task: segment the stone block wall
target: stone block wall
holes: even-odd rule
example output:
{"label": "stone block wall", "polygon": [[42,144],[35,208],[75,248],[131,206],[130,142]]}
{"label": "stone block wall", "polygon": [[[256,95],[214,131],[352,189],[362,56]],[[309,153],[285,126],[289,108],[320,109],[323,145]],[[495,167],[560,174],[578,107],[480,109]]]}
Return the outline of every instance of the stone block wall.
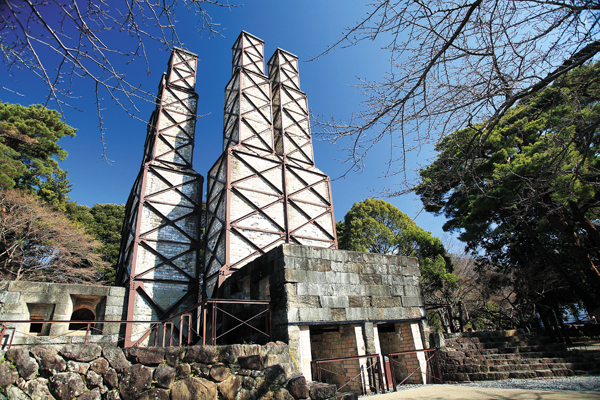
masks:
{"label": "stone block wall", "polygon": [[[293,355],[305,375],[311,374],[310,360],[360,355],[386,353],[379,343],[378,324],[397,324],[406,323],[413,347],[423,346],[419,324],[426,328],[425,313],[419,283],[420,273],[417,260],[413,258],[392,256],[292,245],[283,245],[270,251],[234,273],[222,286],[217,298],[234,298],[271,301],[274,338],[289,343]],[[319,327],[336,328],[353,333],[354,340],[350,345],[348,337],[331,338],[323,334],[320,344],[314,336]],[[388,345],[387,352],[401,351],[398,346]],[[356,366],[349,366],[343,374],[350,374]],[[362,359],[357,364],[366,368],[367,359]],[[314,374],[309,379],[318,379]]]}
{"label": "stone block wall", "polygon": [[188,399],[211,400],[237,400],[241,399],[290,400],[308,399],[317,400],[355,400],[357,396],[346,393],[338,393],[334,385],[307,383],[304,377],[296,371],[289,353],[289,348],[284,344],[272,343],[264,346],[252,345],[174,347],[164,348],[130,348],[123,350],[115,347],[94,345],[58,345],[19,347],[8,350],[0,360],[0,398],[7,399],[62,400],[179,400]]}
{"label": "stone block wall", "polygon": [[[87,309],[94,314],[95,320],[114,321],[120,321],[124,319],[124,309],[126,289],[121,287],[96,286],[84,285],[13,281],[0,283],[0,320],[19,320],[28,321],[33,319],[46,320],[68,321],[72,319],[73,312],[82,309]],[[16,329],[13,344],[55,343],[82,343],[85,339],[84,333],[69,331],[69,323],[51,324],[45,324],[39,332],[32,332],[32,323],[11,323],[7,325]],[[101,332],[96,331],[89,337],[88,341],[93,342],[117,343],[119,336],[121,325],[116,323],[97,327]]]}
{"label": "stone block wall", "polygon": [[[414,258],[291,245],[282,245],[250,263],[235,273],[224,284],[218,298],[233,298],[239,291],[239,283],[250,278],[250,300],[273,300],[273,323],[276,339],[290,342],[293,349],[297,349],[296,338],[289,335],[288,327],[314,323],[329,324],[334,321],[339,324],[366,321],[376,322],[420,320],[426,317],[420,290],[418,261]],[[269,282],[269,298],[265,298],[266,292],[261,282]]]}

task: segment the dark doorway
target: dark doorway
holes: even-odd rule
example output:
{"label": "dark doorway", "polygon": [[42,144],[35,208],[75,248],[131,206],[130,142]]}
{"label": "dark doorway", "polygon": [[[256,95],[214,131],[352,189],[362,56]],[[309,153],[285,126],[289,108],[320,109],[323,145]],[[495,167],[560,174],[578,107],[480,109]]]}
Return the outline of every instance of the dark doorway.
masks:
{"label": "dark doorway", "polygon": [[[72,313],[70,320],[73,321],[93,321],[96,319],[94,314],[91,310],[84,308],[76,310]],[[81,323],[71,322],[69,325],[69,330],[78,330],[87,329],[87,323]],[[94,329],[94,324],[92,324],[90,329]]]}

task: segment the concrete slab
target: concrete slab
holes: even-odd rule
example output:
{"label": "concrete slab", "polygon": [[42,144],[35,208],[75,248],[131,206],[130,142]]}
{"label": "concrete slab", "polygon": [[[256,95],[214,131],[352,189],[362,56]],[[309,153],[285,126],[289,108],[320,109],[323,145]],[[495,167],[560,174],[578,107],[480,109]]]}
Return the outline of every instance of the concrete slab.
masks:
{"label": "concrete slab", "polygon": [[428,385],[421,388],[389,393],[373,396],[369,396],[369,400],[461,400],[466,399],[489,400],[600,400],[600,391],[548,391],[509,389],[474,388],[454,385]]}

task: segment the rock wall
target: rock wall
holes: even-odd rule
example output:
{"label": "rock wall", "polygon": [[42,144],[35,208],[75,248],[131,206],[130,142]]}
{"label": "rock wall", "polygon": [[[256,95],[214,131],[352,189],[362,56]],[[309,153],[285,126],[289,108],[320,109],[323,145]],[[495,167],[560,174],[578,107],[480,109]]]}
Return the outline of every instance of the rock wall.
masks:
{"label": "rock wall", "polygon": [[174,347],[164,348],[132,348],[102,347],[98,345],[58,345],[15,347],[6,352],[0,362],[0,399],[67,400],[184,400],[189,399],[212,400],[297,400],[301,399],[324,400],[332,398],[336,400],[356,400],[356,395],[337,392],[335,385],[307,383],[304,377],[296,370],[287,345],[278,342],[265,345],[195,346],[187,348]]}

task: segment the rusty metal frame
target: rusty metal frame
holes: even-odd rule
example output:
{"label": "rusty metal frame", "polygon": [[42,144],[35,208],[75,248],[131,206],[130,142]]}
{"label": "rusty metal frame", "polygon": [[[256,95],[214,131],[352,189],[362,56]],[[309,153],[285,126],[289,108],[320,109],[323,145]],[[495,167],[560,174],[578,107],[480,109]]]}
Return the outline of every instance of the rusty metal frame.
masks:
{"label": "rusty metal frame", "polygon": [[[269,78],[272,83],[273,115],[274,134],[276,151],[282,158],[282,170],[283,174],[286,218],[288,218],[291,206],[299,211],[307,220],[298,226],[290,226],[289,218],[286,226],[287,242],[301,244],[321,242],[320,246],[337,249],[337,240],[331,192],[330,178],[315,167],[314,156],[310,126],[310,120],[307,97],[300,87],[298,64],[298,58],[293,54],[278,48],[268,62]],[[314,225],[321,234],[317,236],[306,236],[295,233],[308,225]],[[292,178],[302,185],[301,189],[291,192],[288,188],[287,183]],[[308,213],[305,205],[323,208],[322,212],[312,216]],[[302,198],[303,193],[307,191],[322,203],[316,203]],[[331,219],[329,230],[316,220],[327,216]],[[308,182],[301,176],[306,174],[322,177],[313,183]],[[316,190],[317,185],[326,190],[327,198],[322,195]]]}
{"label": "rusty metal frame", "polygon": [[[321,371],[325,371],[340,377],[344,380],[344,384],[337,389],[340,391],[347,385],[363,375],[363,373],[371,371],[378,374],[377,380],[381,393],[385,393],[385,388],[383,379],[384,369],[382,368],[380,354],[368,354],[366,355],[354,356],[335,358],[315,360],[310,363],[315,367],[316,371],[317,381],[323,383]],[[361,370],[358,374],[353,377],[348,379],[347,377],[322,367],[321,364],[325,364],[353,360],[365,359],[376,359],[377,361],[368,366],[365,371]],[[364,382],[368,385],[370,391],[374,388],[377,393],[378,391],[377,386],[373,386],[369,383]],[[362,381],[361,383],[361,388],[363,388]]]}
{"label": "rusty metal frame", "polygon": [[[272,83],[274,134],[278,154],[286,156],[290,162],[299,163],[306,167],[314,166],[314,153],[312,147],[312,140],[310,128],[310,120],[306,94],[300,90],[298,62],[297,56],[278,48],[268,62],[269,72],[269,78]],[[284,125],[283,120],[284,116],[294,122],[289,125]],[[290,132],[290,128],[296,128],[300,134]],[[302,154],[303,158],[295,156],[296,152]],[[287,98],[286,103],[282,99],[283,95]],[[309,155],[305,149],[310,149]]]}
{"label": "rusty metal frame", "polygon": [[[195,90],[197,56],[184,50],[174,49],[168,64],[168,69],[161,79],[156,104],[148,125],[143,162],[127,203],[118,265],[117,284],[128,286],[127,321],[136,320],[135,307],[136,299],[144,300],[162,322],[186,302],[196,304],[199,300],[200,262],[199,253],[203,244],[201,240],[201,222],[203,177],[192,170],[197,101],[198,97]],[[145,283],[173,285],[183,285],[188,287],[179,298],[166,305],[159,306],[145,287]],[[149,267],[139,268],[138,253],[141,248],[158,261]],[[157,247],[157,243],[169,243],[182,246],[182,250],[174,254],[165,254]],[[176,265],[177,259],[189,258],[192,253],[195,264],[187,271]],[[126,324],[125,335],[125,347],[135,345],[132,336],[132,324]],[[142,216],[144,211],[153,215],[157,222],[142,229]],[[163,195],[170,192],[182,199],[178,205],[159,198]],[[149,274],[166,268],[174,275],[167,277],[150,277]],[[195,228],[192,232],[180,226],[182,221],[195,221]],[[174,207],[176,216],[171,217],[160,211],[163,206]],[[184,192],[186,187],[192,187],[197,194],[193,199]],[[170,229],[177,233],[178,238],[169,238],[165,229]],[[163,188],[149,186],[150,177]],[[150,237],[165,230],[165,237]]]}
{"label": "rusty metal frame", "polygon": [[[151,327],[143,334],[141,338],[134,342],[128,347],[139,347],[144,339],[148,337],[154,332],[159,332],[161,327],[163,332],[162,341],[162,347],[166,347],[166,339],[167,327],[170,327],[170,333],[169,346],[173,346],[173,333],[177,333],[179,338],[178,346],[193,344],[192,337],[192,327],[193,315],[188,313],[180,313],[170,319],[180,318],[179,327],[175,327],[174,323],[168,320],[164,321],[103,321],[99,320],[91,321],[53,320],[43,321],[43,324],[69,324],[74,323],[86,325],[84,343],[86,346],[89,342],[90,335],[94,331],[99,331],[94,325],[115,324],[124,325],[143,324],[147,324]],[[5,326],[9,323],[14,324],[28,324],[32,322],[31,320],[8,320],[0,322],[1,329],[0,336],[3,339],[7,330],[12,330],[7,349],[11,348],[15,336],[16,328]],[[183,337],[184,327],[184,322],[187,317],[187,336]],[[159,346],[158,333],[154,338],[153,347]],[[68,333],[59,336],[70,336],[73,331]],[[126,342],[126,337],[122,337],[118,340]],[[0,348],[5,347],[0,341]]]}
{"label": "rusty metal frame", "polygon": [[[204,285],[203,295],[209,297],[219,296],[214,290],[232,273],[247,263],[276,246],[284,243],[317,245],[322,247],[337,248],[330,179],[314,166],[309,116],[306,95],[300,90],[296,55],[278,49],[269,62],[269,78],[264,74],[263,41],[243,31],[233,46],[233,63],[232,77],[225,87],[223,142],[223,153],[209,171],[207,187],[207,218]],[[242,215],[232,216],[231,204],[242,201],[249,210]],[[248,248],[247,254],[232,256],[231,245],[238,241]],[[270,226],[251,226],[243,222],[250,217],[259,218]],[[259,180],[265,189],[247,187],[251,179]],[[283,116],[291,123],[286,127],[282,126]],[[280,93],[286,93],[286,102],[281,102]],[[249,232],[265,234],[256,239]],[[310,235],[301,231],[311,226]],[[297,216],[293,221],[289,212],[295,212]],[[282,215],[274,214],[276,207]],[[321,212],[312,211],[321,207]],[[236,176],[243,170],[243,176]],[[250,197],[261,199],[256,201]]]}
{"label": "rusty metal frame", "polygon": [[[203,330],[203,345],[209,344],[216,345],[219,339],[240,327],[246,326],[265,336],[271,341],[272,335],[272,313],[271,306],[269,301],[242,300],[218,299],[207,299],[202,302],[203,328],[205,330],[207,326],[207,314],[210,314],[210,322],[211,331],[209,336]],[[241,319],[218,306],[222,304],[249,305],[261,305],[265,307],[262,311],[249,316],[247,315]],[[238,321],[239,324],[218,335],[217,330],[217,323],[218,311]],[[264,315],[266,320],[265,325],[265,332],[249,324],[249,322]]]}
{"label": "rusty metal frame", "polygon": [[[270,83],[264,73],[263,41],[243,31],[233,45],[233,76],[226,86],[225,94],[223,144],[223,153],[209,171],[207,189],[207,227],[205,259],[204,295],[212,294],[212,288],[219,286],[226,277],[247,262],[263,253],[278,242],[285,243],[285,227],[275,221],[270,214],[268,209],[283,201],[283,194],[278,187],[278,182],[272,182],[266,174],[275,169],[281,169],[281,160],[274,152],[271,113],[271,94]],[[244,226],[242,220],[258,214],[278,230],[271,232],[275,237],[267,246],[261,246],[242,232],[249,231],[261,231],[248,226]],[[234,237],[243,242],[254,250],[239,259],[232,259],[230,249],[231,242]],[[250,211],[232,221],[231,204],[233,198],[249,205]],[[243,186],[248,180],[257,178],[272,190],[268,193]],[[250,174],[234,181],[232,175],[232,163],[240,163]],[[275,200],[258,204],[247,197],[243,192],[253,192],[271,197]],[[264,160],[270,165],[264,169],[257,168],[246,160],[248,158]],[[219,257],[219,249],[224,249],[224,254]],[[227,175],[219,180],[219,173]],[[244,113],[239,105],[245,104]],[[260,127],[261,131],[254,129],[253,125]]]}
{"label": "rusty metal frame", "polygon": [[[425,373],[427,377],[429,377],[441,384],[443,383],[442,377],[437,349],[424,349],[416,350],[417,349],[408,351],[396,352],[383,355],[389,359],[390,375],[392,381],[391,383],[394,391],[397,391],[397,386],[404,384],[411,376],[421,370],[421,366],[418,367],[413,371],[401,382],[397,384],[395,376],[394,363],[399,363],[398,361],[394,361],[392,357],[397,357],[403,355],[414,354],[422,352],[426,354],[426,365],[428,369]],[[438,375],[430,374],[429,370],[431,370]],[[389,391],[390,382],[387,383]],[[431,352],[431,356],[427,354]],[[386,381],[388,375],[386,373]],[[431,366],[429,365],[431,360]]]}
{"label": "rusty metal frame", "polygon": [[[174,346],[193,345],[200,336],[203,344],[217,344],[219,339],[225,335],[243,326],[247,326],[266,337],[268,341],[272,341],[272,309],[269,301],[238,300],[222,299],[211,299],[196,304],[187,308],[178,314],[172,315],[162,320],[144,321],[129,320],[121,321],[106,321],[102,320],[86,321],[60,320],[47,320],[39,322],[45,324],[70,324],[74,322],[86,325],[84,344],[88,344],[90,335],[94,331],[102,332],[98,327],[107,324],[114,324],[125,325],[125,333],[130,330],[132,325],[148,325],[148,329],[135,341],[130,341],[129,347],[143,347],[143,342],[154,334],[153,346]],[[15,327],[6,326],[9,324],[31,324],[32,320],[7,320],[0,322],[0,348],[7,346],[8,350],[12,346],[16,331]],[[250,315],[246,314],[241,318],[228,312],[219,306],[225,304],[251,306],[262,306],[262,310]],[[240,322],[236,326],[217,336],[216,330],[218,311]],[[264,331],[249,324],[250,321],[264,317]],[[202,315],[200,332],[196,332],[193,326],[198,314]],[[7,331],[11,331],[7,345],[2,344]],[[128,336],[120,336],[118,342],[127,343]],[[211,326],[211,333],[207,336],[205,331],[207,326]],[[70,336],[74,331],[70,332],[59,336]],[[178,324],[173,323],[178,318]],[[167,343],[167,333],[170,338]],[[210,317],[206,316],[210,310]],[[158,339],[162,336],[162,340]]]}

